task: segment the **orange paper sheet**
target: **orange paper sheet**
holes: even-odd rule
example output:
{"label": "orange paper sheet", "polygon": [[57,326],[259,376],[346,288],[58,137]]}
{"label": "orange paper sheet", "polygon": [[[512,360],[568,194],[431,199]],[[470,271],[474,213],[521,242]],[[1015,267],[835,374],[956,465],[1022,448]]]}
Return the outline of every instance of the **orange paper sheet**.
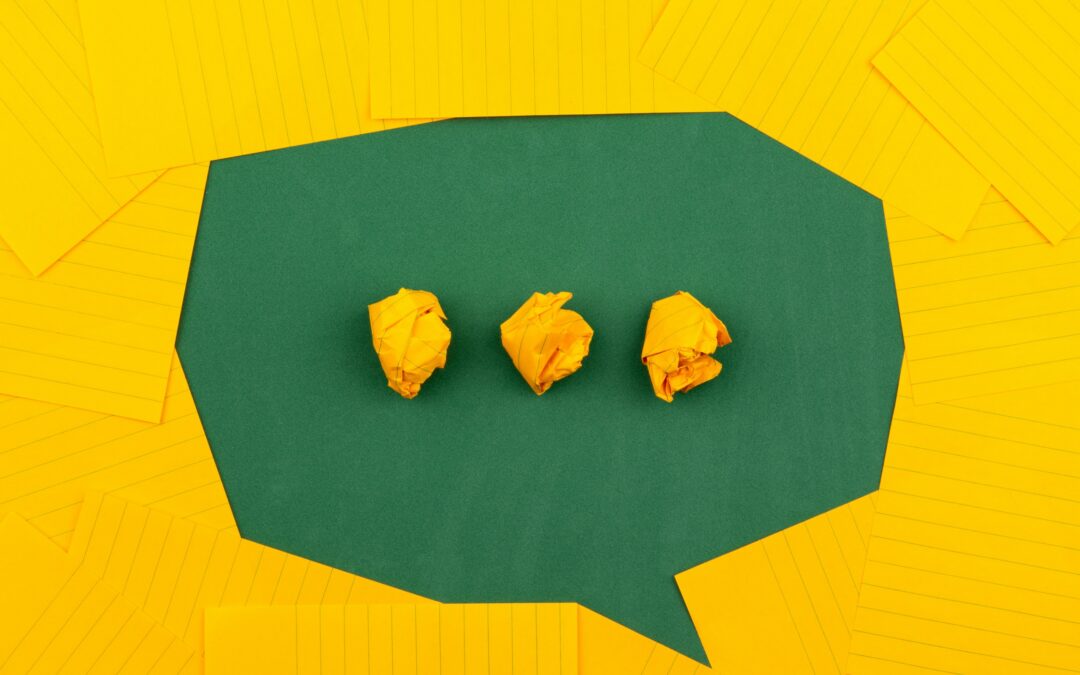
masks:
{"label": "orange paper sheet", "polygon": [[206,621],[206,675],[231,675],[238,673],[328,675],[576,675],[578,671],[578,609],[575,604],[430,604],[395,605],[316,605],[208,609]]}
{"label": "orange paper sheet", "polygon": [[40,274],[151,183],[155,173],[121,178],[108,178],[87,67],[76,0],[10,0],[0,4],[0,133],[4,159],[0,179],[0,237],[32,275]]}
{"label": "orange paper sheet", "polygon": [[156,424],[25,399],[0,396],[0,513],[17,512],[63,547],[69,544],[87,491],[109,491],[136,503],[151,506],[211,528],[235,534],[237,527],[179,360],[174,358],[162,423]]}
{"label": "orange paper sheet", "polygon": [[669,648],[639,634],[585,607],[579,607],[578,626],[579,675],[701,675],[712,672],[709,668]]}
{"label": "orange paper sheet", "polygon": [[203,642],[203,617],[205,608],[222,606],[320,604],[403,603],[429,602],[421,597],[240,538],[233,532],[211,528],[112,496],[92,494],[85,500],[69,553],[91,573],[120,591],[122,595],[201,654]]}
{"label": "orange paper sheet", "polygon": [[1073,233],[1055,247],[1048,246],[1042,236],[1000,193],[992,191],[979,209],[967,235],[958,242],[949,241],[901,211],[886,204],[885,215],[913,397],[918,404],[1015,392],[1015,396],[1003,397],[994,405],[1007,408],[1018,405],[1068,405],[1075,400],[1068,389],[1056,396],[1021,391],[1080,380],[1080,295],[1076,281],[1080,272],[1080,232]]}
{"label": "orange paper sheet", "polygon": [[[982,400],[916,405],[901,386],[894,415],[853,634],[848,670],[853,675],[941,672],[1046,675],[1074,672],[1080,660],[1080,639],[1075,628],[1080,621],[1080,561],[1075,544],[1080,521],[1076,498],[1080,487],[1080,427],[1075,418],[1045,421],[1029,418],[1023,407],[994,412],[976,410]],[[1040,397],[1042,389],[1017,394],[1013,398]]]}
{"label": "orange paper sheet", "polygon": [[359,0],[317,0],[299,3],[282,0],[82,0],[79,7],[87,50],[87,56],[108,168],[118,175],[269,150],[403,126],[417,121],[389,122],[372,118],[369,106],[367,31]]}
{"label": "orange paper sheet", "polygon": [[36,279],[16,258],[11,248],[0,242],[0,393],[151,422],[161,421],[180,314],[208,169],[207,165],[192,165],[167,171]]}
{"label": "orange paper sheet", "polygon": [[1005,0],[931,0],[873,60],[874,65],[981,172],[1054,244],[1080,225],[1080,73],[1076,66],[1076,55],[1080,50],[1080,7],[1070,0],[1046,0],[1021,4]]}
{"label": "orange paper sheet", "polygon": [[845,675],[850,642],[877,496],[873,493],[686,571],[675,577],[713,668],[720,673],[737,673],[741,675]]}
{"label": "orange paper sheet", "polygon": [[378,118],[688,112],[713,111],[707,103],[654,73],[637,61],[636,55],[664,6],[663,0],[548,0],[526,3],[509,0],[435,0],[421,3],[363,0],[371,44],[371,90],[373,115]]}
{"label": "orange paper sheet", "polygon": [[42,534],[17,516],[9,514],[0,521],[0,675],[195,675],[201,671],[194,652],[111,589],[75,565],[72,560]]}

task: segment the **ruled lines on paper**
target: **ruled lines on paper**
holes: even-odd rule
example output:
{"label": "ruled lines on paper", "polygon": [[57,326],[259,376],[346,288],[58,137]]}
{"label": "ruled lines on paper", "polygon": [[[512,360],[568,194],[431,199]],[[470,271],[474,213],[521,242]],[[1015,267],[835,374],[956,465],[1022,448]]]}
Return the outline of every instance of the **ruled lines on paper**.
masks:
{"label": "ruled lines on paper", "polygon": [[69,553],[87,569],[137,604],[145,613],[201,653],[204,609],[216,606],[387,603],[417,603],[429,601],[400,590],[240,538],[234,531],[215,529],[110,495],[90,494],[84,503]]}
{"label": "ruled lines on paper", "polygon": [[1080,52],[1080,8],[1066,0],[1047,0],[1022,7],[1000,0],[951,0],[929,2],[874,60],[874,64],[1051,242],[1057,243],[1080,223],[1080,73],[1075,65],[1075,54]]}
{"label": "ruled lines on paper", "polygon": [[707,104],[639,63],[636,56],[665,3],[659,0],[542,0],[528,4],[509,0],[434,0],[422,3],[402,3],[389,0],[364,0],[371,43],[372,108],[377,118],[683,112],[713,111]]}
{"label": "ruled lines on paper", "polygon": [[20,266],[9,247],[0,246],[0,393],[150,421],[160,421],[208,168],[204,163],[168,170],[44,273],[35,278]]}
{"label": "ruled lines on paper", "polygon": [[0,171],[0,201],[5,207],[0,223],[0,237],[34,276],[42,272],[149,184],[155,174],[110,178],[106,168],[88,76],[76,0],[12,0],[0,4],[0,136],[4,142],[5,163]]}
{"label": "ruled lines on paper", "polygon": [[575,675],[578,671],[578,608],[576,604],[442,604],[431,603],[399,605],[320,605],[208,609],[206,623],[206,675],[227,675],[242,672],[288,675]]}
{"label": "ruled lines on paper", "polygon": [[360,3],[348,0],[316,0],[300,3],[283,0],[146,0],[122,2],[122,9],[112,0],[82,0],[79,8],[86,40],[88,60],[108,167],[119,174],[234,156],[397,127],[415,122],[377,120],[370,113],[367,32]]}
{"label": "ruled lines on paper", "polygon": [[64,548],[70,541],[87,491],[109,491],[143,505],[158,508],[217,530],[237,531],[223,486],[179,361],[174,359],[162,423],[156,424],[20,398],[0,397],[0,513],[17,512]]}
{"label": "ruled lines on paper", "polygon": [[676,575],[676,580],[712,666],[719,673],[845,675],[845,669],[877,495],[873,493]]}
{"label": "ruled lines on paper", "polygon": [[926,672],[1055,674],[1074,672],[1080,656],[1076,626],[1080,619],[1080,559],[1075,544],[1080,525],[1080,513],[1075,496],[1080,488],[1080,427],[1034,421],[1018,415],[984,412],[946,403],[918,405],[902,391],[897,400],[861,591],[848,669],[853,675]]}
{"label": "ruled lines on paper", "polygon": [[871,66],[871,59],[918,9],[920,1],[899,0],[869,3],[856,0],[828,0],[757,2],[753,0],[671,0],[642,50],[640,60],[660,73],[819,164],[955,239],[961,236],[990,184]]}
{"label": "ruled lines on paper", "polygon": [[194,652],[105,585],[73,564],[63,551],[18,516],[9,514],[0,520],[0,596],[3,600],[3,610],[0,614],[0,673],[15,675],[54,673],[77,675],[178,675],[194,675],[201,671]]}
{"label": "ruled lines on paper", "polygon": [[983,396],[1050,385],[1080,379],[1080,233],[1073,234],[1054,247],[1048,246],[1042,236],[999,192],[991,191],[978,211],[968,233],[959,241],[949,241],[894,207],[885,206],[885,216],[914,401],[921,403]]}

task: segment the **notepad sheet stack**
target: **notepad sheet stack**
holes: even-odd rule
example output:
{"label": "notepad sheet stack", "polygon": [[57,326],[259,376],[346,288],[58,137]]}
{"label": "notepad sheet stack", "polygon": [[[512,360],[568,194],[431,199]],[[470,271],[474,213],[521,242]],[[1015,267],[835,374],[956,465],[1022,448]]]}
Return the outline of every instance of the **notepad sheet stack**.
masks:
{"label": "notepad sheet stack", "polygon": [[18,0],[0,5],[0,133],[9,159],[0,191],[0,450],[0,673],[273,673],[698,673],[709,669],[574,604],[443,605],[240,538],[174,345],[203,194],[211,160],[410,125],[445,117],[726,111],[882,200],[906,349],[880,490],[677,575],[676,579],[715,670],[742,673],[1063,673],[1080,671],[1080,559],[1076,551],[1080,470],[1080,233],[1080,10],[1069,0],[1009,3],[1004,0],[614,0],[389,2],[385,0],[141,0]]}

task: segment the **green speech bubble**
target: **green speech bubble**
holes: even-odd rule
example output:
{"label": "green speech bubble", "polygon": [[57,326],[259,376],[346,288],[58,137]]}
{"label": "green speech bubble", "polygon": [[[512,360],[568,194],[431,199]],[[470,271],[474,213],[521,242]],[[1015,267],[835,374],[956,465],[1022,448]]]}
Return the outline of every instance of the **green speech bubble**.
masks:
{"label": "green speech bubble", "polygon": [[[903,349],[880,202],[724,114],[449,121],[221,162],[212,166],[182,324],[181,355],[242,532],[249,538],[445,601],[576,600],[693,657],[704,658],[671,576],[676,573],[876,488]],[[690,291],[728,324],[735,342],[717,353],[724,373],[669,405],[654,397],[639,357],[650,302],[680,289]],[[366,306],[403,286],[431,290],[439,296],[453,334],[447,368],[430,379],[417,399],[407,402],[388,389],[372,348]],[[499,325],[534,291],[573,291],[571,304],[596,329],[591,352],[580,371],[537,398],[515,370],[500,344]]]}

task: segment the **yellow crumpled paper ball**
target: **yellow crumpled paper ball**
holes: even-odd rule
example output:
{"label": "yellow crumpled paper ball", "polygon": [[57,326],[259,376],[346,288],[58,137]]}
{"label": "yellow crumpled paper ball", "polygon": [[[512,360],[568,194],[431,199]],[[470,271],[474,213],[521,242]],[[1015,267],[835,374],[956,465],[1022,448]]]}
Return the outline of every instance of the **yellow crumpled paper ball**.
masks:
{"label": "yellow crumpled paper ball", "polygon": [[368,306],[374,348],[388,381],[388,386],[405,398],[412,399],[419,393],[422,384],[433,374],[434,370],[445,367],[451,332],[444,322],[446,317],[435,295],[426,291],[401,288],[396,294]]}
{"label": "yellow crumpled paper ball", "polygon": [[648,320],[642,354],[656,396],[671,403],[675,392],[685,392],[718,376],[723,365],[710,355],[717,349],[733,342],[726,327],[709,309],[687,292],[679,291],[673,295],[654,302]]}
{"label": "yellow crumpled paper ball", "polygon": [[501,324],[502,344],[518,370],[536,394],[541,395],[551,387],[552,383],[576,372],[589,352],[589,347],[594,331],[578,313],[571,310],[563,309],[563,305],[573,297],[571,292],[534,294],[509,318]]}

